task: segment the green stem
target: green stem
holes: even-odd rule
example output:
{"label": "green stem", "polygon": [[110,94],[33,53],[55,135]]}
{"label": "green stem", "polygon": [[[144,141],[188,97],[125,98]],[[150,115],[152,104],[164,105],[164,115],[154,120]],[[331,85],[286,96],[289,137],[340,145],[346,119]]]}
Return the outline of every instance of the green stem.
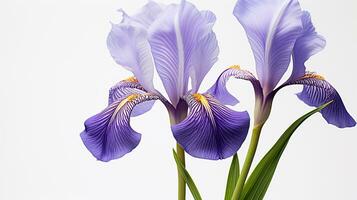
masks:
{"label": "green stem", "polygon": [[253,130],[250,143],[243,167],[242,166],[242,170],[237,182],[235,189],[232,196],[232,200],[238,200],[242,192],[244,184],[248,175],[252,162],[254,158],[255,153],[257,148],[260,135],[263,124],[262,124],[254,127]]}
{"label": "green stem", "polygon": [[[170,120],[171,125],[174,125],[179,123],[186,118],[188,108],[186,103],[181,101],[177,104],[176,109],[171,106],[169,110]],[[186,198],[186,183],[183,177],[180,174],[178,170],[178,200],[185,200]],[[176,151],[178,159],[179,158],[185,168],[185,152],[183,148],[177,142],[176,147]]]}
{"label": "green stem", "polygon": [[[178,200],[185,200],[186,194],[186,184],[184,178],[178,173]],[[183,148],[177,143],[176,147],[176,151],[179,159],[180,159],[183,165],[185,166],[185,153]]]}

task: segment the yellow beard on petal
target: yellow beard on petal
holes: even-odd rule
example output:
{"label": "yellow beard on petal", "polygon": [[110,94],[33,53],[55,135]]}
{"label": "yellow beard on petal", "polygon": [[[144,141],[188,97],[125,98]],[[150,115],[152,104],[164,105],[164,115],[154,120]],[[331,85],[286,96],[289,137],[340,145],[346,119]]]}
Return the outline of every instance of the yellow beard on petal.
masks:
{"label": "yellow beard on petal", "polygon": [[192,95],[194,96],[192,97],[194,97],[196,101],[200,102],[203,106],[208,106],[209,108],[208,100],[207,102],[206,96],[205,98],[202,94],[196,93]]}
{"label": "yellow beard on petal", "polygon": [[126,79],[123,80],[127,82],[138,83],[138,81],[136,77],[132,76]]}
{"label": "yellow beard on petal", "polygon": [[314,78],[320,80],[324,80],[326,79],[322,76],[314,73],[309,73],[305,74],[302,78],[301,76],[302,79],[309,78]]}
{"label": "yellow beard on petal", "polygon": [[127,103],[132,101],[140,95],[138,94],[132,94],[128,96],[119,103],[114,112],[111,118],[109,123],[113,123],[112,122],[117,114],[123,106]]}
{"label": "yellow beard on petal", "polygon": [[241,70],[241,69],[240,65],[233,65],[227,68],[234,69]]}
{"label": "yellow beard on petal", "polygon": [[202,104],[208,114],[209,117],[211,121],[213,126],[215,127],[213,128],[216,128],[216,124],[214,118],[211,108],[207,99],[204,95],[198,93],[194,93],[196,94],[193,94],[194,99],[201,104]]}

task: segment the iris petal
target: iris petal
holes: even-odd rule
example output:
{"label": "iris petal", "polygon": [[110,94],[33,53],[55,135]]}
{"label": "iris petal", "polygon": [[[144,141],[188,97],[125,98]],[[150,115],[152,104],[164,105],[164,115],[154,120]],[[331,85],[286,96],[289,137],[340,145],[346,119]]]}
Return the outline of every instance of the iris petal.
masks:
{"label": "iris petal", "polygon": [[114,60],[120,65],[121,65],[133,73],[138,79],[141,85],[145,87],[146,90],[155,92],[153,83],[154,65],[152,58],[151,50],[148,38],[147,28],[149,27],[162,11],[163,7],[155,2],[149,2],[142,8],[140,12],[133,16],[128,16],[125,12],[121,10],[123,14],[123,20],[118,24],[113,24],[107,39],[107,45],[110,53]]}
{"label": "iris petal", "polygon": [[286,71],[290,62],[290,58],[292,54],[293,47],[296,40],[302,31],[301,12],[300,6],[297,0],[239,0],[236,5],[233,13],[242,25],[245,30],[255,58],[257,74],[266,95],[273,90],[280,80]]}
{"label": "iris petal", "polygon": [[123,13],[123,20],[122,22],[134,25],[136,24],[137,25],[139,24],[146,28],[146,29],[150,27],[150,26],[163,11],[165,9],[165,5],[159,4],[153,1],[149,1],[146,5],[143,6],[139,12],[132,16],[128,16],[123,10],[118,10]]}
{"label": "iris petal", "polygon": [[221,74],[218,78],[215,83],[207,92],[208,93],[212,95],[217,99],[223,104],[228,105],[234,105],[238,103],[239,102],[234,96],[229,93],[226,87],[226,85],[230,77],[234,77],[238,79],[240,79],[247,80],[251,82],[254,88],[256,95],[262,95],[262,90],[259,81],[255,78],[253,74],[246,70],[240,69],[240,67],[238,66],[232,66],[227,69],[221,73]]}
{"label": "iris petal", "polygon": [[302,77],[282,86],[296,84],[300,84],[304,85],[302,92],[297,94],[298,98],[308,105],[316,107],[320,106],[332,100],[334,101],[328,106],[321,111],[322,115],[328,123],[332,124],[340,128],[351,127],[355,126],[356,122],[348,112],[345,107],[343,102],[339,94],[332,85],[319,75],[312,73],[307,73]]}
{"label": "iris petal", "polygon": [[145,95],[139,94],[132,94],[112,103],[100,113],[93,116],[85,121],[85,129],[81,134],[82,141],[90,152],[99,160],[107,162],[108,161],[119,158],[130,152],[140,143],[141,135],[132,129],[130,125],[130,114],[135,105],[147,101],[156,100],[160,97],[154,95],[146,94]]}
{"label": "iris petal", "polygon": [[206,75],[218,59],[219,50],[218,43],[215,33],[211,30],[216,20],[215,16],[212,12],[208,11],[201,11],[201,17],[205,19],[202,23],[203,23],[199,34],[201,37],[197,39],[194,49],[190,58],[190,63],[189,61],[190,69],[190,75],[192,87],[192,92],[194,93],[198,92],[201,83]]}
{"label": "iris petal", "polygon": [[[116,101],[117,101],[132,94],[144,94],[148,92],[143,88],[135,77],[131,77],[122,81],[121,81],[114,86],[110,88],[109,95],[108,103],[109,105]],[[131,113],[132,118],[133,117],[138,116],[147,112],[152,108],[155,102],[156,101],[147,101],[141,103],[134,107]]]}
{"label": "iris petal", "polygon": [[224,159],[231,156],[237,152],[245,139],[249,128],[250,119],[247,112],[240,112],[234,111],[218,102],[215,98],[208,94],[197,94],[187,95],[185,98],[190,110],[187,118],[180,123],[172,126],[171,128],[177,141],[185,150],[189,154],[195,157],[200,158],[213,160]]}
{"label": "iris petal", "polygon": [[303,11],[302,19],[303,29],[302,35],[296,40],[293,51],[293,70],[291,76],[288,80],[293,80],[298,78],[304,75],[306,70],[304,63],[313,55],[317,53],[322,50],[325,46],[326,42],[324,38],[315,31],[315,28],[312,23],[310,15],[307,11]]}
{"label": "iris petal", "polygon": [[191,76],[193,87],[193,91],[197,90],[203,78],[217,59],[218,51],[218,47],[216,37],[212,31],[212,27],[215,20],[214,14],[208,11],[199,12],[194,5],[184,1],[179,5],[173,4],[168,6],[165,10],[152,25],[149,30],[150,34],[149,41],[152,49],[152,53],[157,71],[162,81],[166,91],[173,105],[176,106],[180,98],[186,94],[188,85],[189,76]]}

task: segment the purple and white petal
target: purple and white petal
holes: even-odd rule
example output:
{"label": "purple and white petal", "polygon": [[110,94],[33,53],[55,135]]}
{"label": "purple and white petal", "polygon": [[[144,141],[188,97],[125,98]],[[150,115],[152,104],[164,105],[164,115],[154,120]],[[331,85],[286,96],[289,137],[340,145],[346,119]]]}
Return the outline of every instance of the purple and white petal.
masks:
{"label": "purple and white petal", "polygon": [[326,43],[325,39],[315,31],[315,28],[312,23],[310,15],[307,11],[303,11],[302,19],[303,31],[301,36],[297,39],[293,49],[293,70],[291,75],[288,81],[294,80],[304,75],[306,70],[304,63],[313,55],[319,52],[325,47]]}
{"label": "purple and white petal", "polygon": [[[135,77],[131,77],[129,78],[121,81],[112,87],[110,88],[109,92],[108,105],[112,104],[114,102],[119,100],[132,94],[146,94],[147,92],[139,83],[137,79]],[[149,111],[153,106],[155,102],[156,101],[147,101],[141,103],[134,107],[131,113],[132,118],[133,117],[141,115]]]}
{"label": "purple and white petal", "polygon": [[283,87],[287,85],[298,84],[303,84],[303,91],[297,94],[298,98],[308,105],[316,107],[320,106],[332,100],[334,101],[324,109],[320,111],[322,115],[329,124],[332,124],[340,128],[351,127],[355,126],[356,122],[348,112],[345,107],[343,102],[339,94],[331,84],[327,82],[324,78],[319,75],[312,73],[307,73],[302,77],[281,86]]}
{"label": "purple and white petal", "polygon": [[246,70],[242,70],[239,66],[231,66],[220,74],[220,75],[213,86],[206,92],[212,95],[223,104],[226,105],[235,105],[239,102],[237,98],[230,94],[226,87],[226,85],[230,77],[234,77],[238,79],[240,79],[247,80],[251,82],[255,91],[256,96],[262,96],[262,90],[259,82],[255,77],[253,74]]}
{"label": "purple and white petal", "polygon": [[86,147],[92,154],[95,157],[99,160],[107,162],[108,161],[119,158],[130,152],[139,144],[142,135],[134,131],[130,126],[130,115],[134,107],[138,104],[147,101],[156,100],[160,97],[153,95],[132,94],[112,103],[106,109],[90,118],[85,121],[85,129],[81,134],[82,140]]}
{"label": "purple and white petal", "polygon": [[302,13],[300,6],[297,0],[238,0],[233,13],[241,24],[245,30],[255,58],[257,74],[262,86],[264,93],[267,94],[273,90],[287,70],[292,52],[296,39],[300,36],[302,29],[301,17]]}
{"label": "purple and white petal", "polygon": [[173,133],[176,140],[184,149],[187,153],[194,157],[212,160],[225,159],[235,154],[239,149],[246,137],[249,127],[250,119],[247,112],[237,112],[223,105],[209,94],[197,94],[187,95],[185,98],[189,106],[189,114],[185,120],[171,127]]}
{"label": "purple and white petal", "polygon": [[173,105],[176,106],[180,98],[186,94],[188,86],[188,80],[191,75],[193,90],[197,90],[203,78],[217,59],[218,49],[216,38],[212,31],[212,27],[215,20],[213,13],[206,11],[200,12],[190,3],[183,1],[180,5],[172,4],[166,7],[165,11],[159,16],[151,26],[149,30],[150,34],[149,41],[152,49],[152,53],[157,71],[162,81],[166,91]]}

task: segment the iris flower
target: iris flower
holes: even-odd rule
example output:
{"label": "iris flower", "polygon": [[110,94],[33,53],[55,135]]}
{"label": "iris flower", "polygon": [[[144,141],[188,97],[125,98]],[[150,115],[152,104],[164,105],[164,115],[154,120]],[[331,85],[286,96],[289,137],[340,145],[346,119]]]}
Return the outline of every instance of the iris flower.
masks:
{"label": "iris flower", "polygon": [[[137,14],[130,16],[120,9],[124,19],[118,24],[113,24],[107,39],[107,44],[109,51],[115,62],[132,72],[134,76],[121,81],[110,89],[108,106],[104,110],[85,121],[85,130],[81,133],[81,137],[86,147],[98,160],[107,161],[119,158],[132,151],[139,143],[142,135],[131,128],[130,123],[130,117],[140,115],[150,110],[155,100],[160,100],[167,108],[170,118],[173,135],[178,143],[186,152],[195,157],[214,160],[227,158],[236,153],[246,137],[250,120],[247,112],[237,112],[225,106],[208,92],[198,93],[201,82],[216,61],[219,51],[216,37],[212,29],[216,19],[214,14],[209,11],[199,11],[193,4],[183,1],[179,4],[163,5],[150,1]],[[165,89],[168,99],[164,97],[160,91],[156,90],[153,83],[154,69],[156,69]],[[189,89],[189,78],[192,83]]]}
{"label": "iris flower", "polygon": [[[254,118],[254,125],[250,143],[241,172],[234,190],[232,199],[239,199],[257,148],[261,131],[264,124],[270,115],[273,99],[277,92],[286,86],[295,85],[303,85],[302,91],[297,94],[298,98],[308,105],[316,107],[320,106],[328,102],[333,102],[320,111],[327,122],[340,128],[356,126],[356,122],[347,111],[340,96],[333,86],[320,75],[310,72],[306,70],[305,62],[313,55],[322,50],[325,46],[325,39],[316,32],[308,12],[302,10],[297,0],[238,0],[234,9],[233,13],[245,30],[249,42],[254,56],[256,66],[257,78],[250,72],[239,67],[232,67],[226,70],[221,74],[216,82],[209,90],[212,95],[226,105],[234,105],[239,101],[226,90],[226,83],[231,76],[240,79],[248,80],[252,83],[255,93],[256,100]],[[280,85],[278,85],[290,64],[292,58],[292,72],[289,78]]]}
{"label": "iris flower", "polygon": [[[234,9],[233,13],[243,27],[245,31],[255,58],[257,78],[248,71],[238,67],[225,70],[211,89],[209,90],[213,96],[225,104],[232,105],[236,104],[238,100],[227,92],[226,85],[227,80],[232,76],[239,79],[249,80],[254,87],[256,99],[255,116],[255,126],[262,126],[267,119],[271,109],[273,98],[278,91],[286,86],[293,85],[303,85],[303,90],[297,94],[298,98],[308,105],[316,107],[333,100],[331,104],[320,112],[327,122],[341,128],[355,126],[356,122],[347,111],[340,96],[333,86],[320,75],[310,72],[306,70],[305,62],[313,55],[322,50],[325,46],[325,39],[317,33],[311,21],[310,14],[306,11],[302,11],[297,0],[239,0]],[[282,84],[278,86],[279,82],[288,69],[292,57],[292,72],[289,78]]]}

